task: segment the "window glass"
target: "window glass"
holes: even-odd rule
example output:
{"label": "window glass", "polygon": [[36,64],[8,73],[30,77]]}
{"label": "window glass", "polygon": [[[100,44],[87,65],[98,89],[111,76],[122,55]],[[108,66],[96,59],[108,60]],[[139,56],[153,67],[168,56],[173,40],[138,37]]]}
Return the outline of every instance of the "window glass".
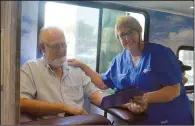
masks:
{"label": "window glass", "polygon": [[107,71],[112,60],[115,56],[121,52],[122,52],[123,48],[120,44],[117,38],[116,39],[114,28],[115,28],[115,24],[119,17],[126,15],[130,15],[137,19],[142,27],[143,32],[142,33],[142,39],[144,38],[145,20],[145,18],[143,14],[136,13],[132,12],[122,11],[110,9],[103,9],[102,24],[102,33],[100,57],[100,61],[99,72],[102,73]]}
{"label": "window glass", "polygon": [[188,82],[184,85],[186,86],[190,86],[194,85],[194,80],[193,82],[194,77],[193,73],[194,69],[193,62],[194,64],[193,55],[193,51],[189,50],[180,50],[179,53],[179,60],[181,60],[185,66],[186,65],[190,66],[193,68],[189,71],[186,71],[185,74],[188,79]]}
{"label": "window glass", "polygon": [[68,43],[68,51],[67,55],[71,58],[75,58],[85,63],[94,70],[96,70],[96,65],[97,45],[98,31],[99,13],[99,9],[74,5],[65,4],[63,3],[47,2],[45,6],[45,21],[44,26],[57,26],[63,29],[66,39]]}

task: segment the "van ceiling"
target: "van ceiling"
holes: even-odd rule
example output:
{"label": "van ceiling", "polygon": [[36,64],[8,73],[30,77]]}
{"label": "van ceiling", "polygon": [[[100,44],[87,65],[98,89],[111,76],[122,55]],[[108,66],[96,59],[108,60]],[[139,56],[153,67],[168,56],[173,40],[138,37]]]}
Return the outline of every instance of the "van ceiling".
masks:
{"label": "van ceiling", "polygon": [[194,6],[194,1],[100,1],[102,2],[106,2],[122,4],[130,6],[135,6],[145,9],[143,8],[148,9],[159,11],[165,12],[172,13],[185,16],[194,17],[194,9],[190,8],[190,7]]}

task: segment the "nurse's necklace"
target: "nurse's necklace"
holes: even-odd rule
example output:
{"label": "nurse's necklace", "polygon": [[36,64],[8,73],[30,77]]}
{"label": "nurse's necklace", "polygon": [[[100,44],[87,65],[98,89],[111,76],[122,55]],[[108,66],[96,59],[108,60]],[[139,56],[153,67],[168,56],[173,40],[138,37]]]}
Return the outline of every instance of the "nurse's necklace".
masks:
{"label": "nurse's necklace", "polygon": [[132,57],[132,60],[135,67],[137,66],[140,60],[141,56],[137,56],[139,57]]}
{"label": "nurse's necklace", "polygon": [[132,55],[132,60],[134,61],[138,61],[136,60],[140,59],[140,56],[134,57]]}

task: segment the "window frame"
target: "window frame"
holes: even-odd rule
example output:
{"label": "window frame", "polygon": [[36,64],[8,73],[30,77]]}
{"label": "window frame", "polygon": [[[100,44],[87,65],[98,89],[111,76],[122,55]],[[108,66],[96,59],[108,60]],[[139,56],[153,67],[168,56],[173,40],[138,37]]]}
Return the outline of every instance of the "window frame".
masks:
{"label": "window frame", "polygon": [[[122,5],[114,3],[104,2],[86,1],[53,1],[53,2],[65,4],[76,5],[86,7],[96,8],[99,9],[99,15],[98,32],[97,47],[96,64],[96,72],[99,72],[100,56],[101,46],[102,28],[102,22],[103,10],[104,8],[109,9],[111,9],[123,11],[128,11],[143,14],[145,18],[145,24],[144,37],[144,41],[148,42],[149,38],[150,19],[149,15],[147,11],[139,8],[127,6],[128,5]],[[45,5],[47,1],[41,1],[39,2],[38,13],[38,24],[37,41],[37,58],[40,58],[42,55],[41,51],[39,47],[39,36],[40,30],[44,25],[45,9]]]}
{"label": "window frame", "polygon": [[[190,51],[194,51],[194,46],[181,45],[177,50],[176,55],[178,58],[179,60],[179,53],[181,50]],[[185,86],[186,90],[194,90],[194,85],[189,85],[191,86]],[[195,82],[195,80],[193,81]],[[194,84],[195,84],[195,83],[194,83]]]}

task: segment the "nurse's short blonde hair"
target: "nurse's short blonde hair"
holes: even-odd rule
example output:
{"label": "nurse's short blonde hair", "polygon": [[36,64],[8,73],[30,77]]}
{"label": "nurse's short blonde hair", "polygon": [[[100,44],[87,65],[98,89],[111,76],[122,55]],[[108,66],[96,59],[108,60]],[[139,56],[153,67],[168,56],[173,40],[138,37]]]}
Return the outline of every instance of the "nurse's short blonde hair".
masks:
{"label": "nurse's short blonde hair", "polygon": [[121,16],[117,21],[115,25],[115,33],[116,37],[117,35],[118,30],[124,28],[128,28],[133,29],[138,31],[141,36],[142,30],[142,28],[140,24],[134,17],[130,16]]}

